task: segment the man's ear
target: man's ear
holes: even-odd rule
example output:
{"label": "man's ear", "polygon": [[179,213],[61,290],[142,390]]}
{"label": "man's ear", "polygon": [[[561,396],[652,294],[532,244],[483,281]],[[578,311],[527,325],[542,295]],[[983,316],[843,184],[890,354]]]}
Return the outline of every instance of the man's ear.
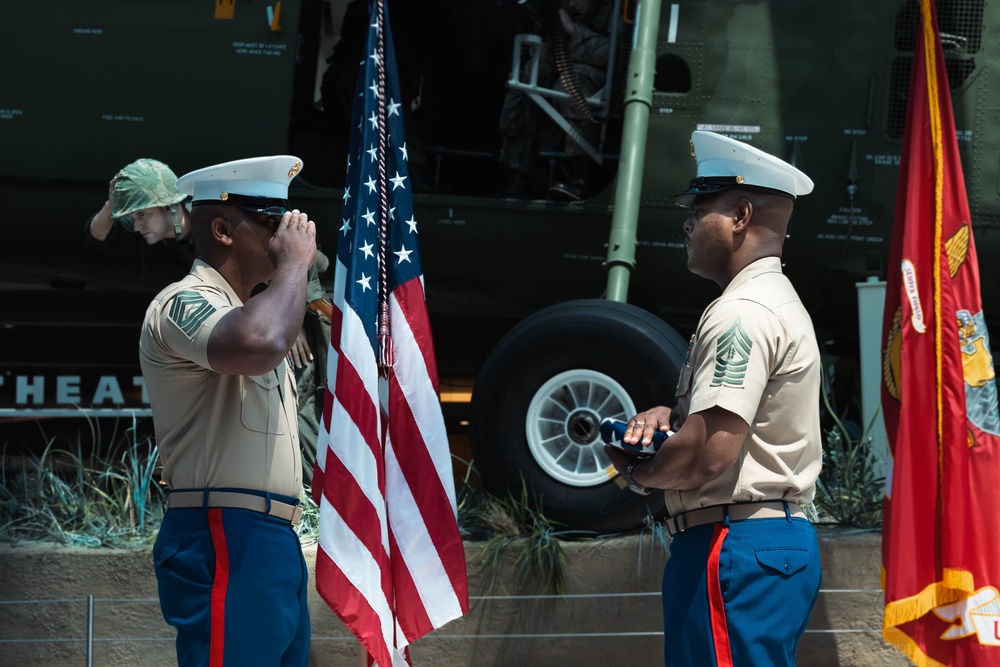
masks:
{"label": "man's ear", "polygon": [[733,231],[736,233],[743,233],[749,225],[752,217],[753,209],[753,204],[749,199],[741,198],[736,202],[736,216],[733,225]]}
{"label": "man's ear", "polygon": [[224,246],[231,246],[233,243],[232,230],[234,226],[233,223],[220,216],[216,216],[211,221],[210,226],[212,238]]}

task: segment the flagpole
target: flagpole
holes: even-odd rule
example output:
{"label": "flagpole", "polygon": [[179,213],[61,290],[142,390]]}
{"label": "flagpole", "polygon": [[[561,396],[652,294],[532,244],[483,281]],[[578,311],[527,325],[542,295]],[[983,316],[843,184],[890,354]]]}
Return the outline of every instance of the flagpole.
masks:
{"label": "flagpole", "polygon": [[358,650],[357,667],[368,667],[369,659],[369,654],[367,650],[363,644],[359,642],[358,645]]}

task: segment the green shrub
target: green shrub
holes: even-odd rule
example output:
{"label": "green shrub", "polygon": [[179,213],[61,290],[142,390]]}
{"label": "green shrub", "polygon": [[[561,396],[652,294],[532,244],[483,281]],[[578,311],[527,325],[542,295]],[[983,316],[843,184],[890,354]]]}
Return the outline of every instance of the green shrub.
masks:
{"label": "green shrub", "polygon": [[8,542],[31,541],[50,541],[73,546],[132,546],[148,544],[154,538],[163,512],[163,494],[154,478],[157,451],[151,437],[138,435],[134,418],[132,425],[119,436],[114,428],[112,445],[102,447],[100,428],[89,420],[91,443],[87,448],[80,433],[68,437],[65,446],[57,447],[55,438],[42,435],[45,446],[42,454],[26,457],[20,471],[7,470],[5,455],[0,469],[0,540]]}
{"label": "green shrub", "polygon": [[865,528],[881,527],[885,478],[877,473],[879,461],[873,451],[870,433],[878,415],[878,411],[859,438],[853,438],[843,422],[832,409],[824,383],[823,400],[834,425],[824,433],[823,468],[817,483],[817,492],[814,500],[819,522],[831,522],[846,526]]}

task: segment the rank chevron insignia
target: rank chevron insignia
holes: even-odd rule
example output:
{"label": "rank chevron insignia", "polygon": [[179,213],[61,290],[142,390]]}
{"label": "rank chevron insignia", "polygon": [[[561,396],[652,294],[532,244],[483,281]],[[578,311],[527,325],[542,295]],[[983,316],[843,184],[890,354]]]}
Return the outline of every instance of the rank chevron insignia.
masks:
{"label": "rank chevron insignia", "polygon": [[753,342],[742,328],[740,318],[723,334],[716,341],[716,363],[712,386],[729,385],[739,387],[743,385],[748,365]]}
{"label": "rank chevron insignia", "polygon": [[216,309],[200,293],[190,290],[185,290],[178,293],[171,304],[168,317],[190,339],[202,324]]}

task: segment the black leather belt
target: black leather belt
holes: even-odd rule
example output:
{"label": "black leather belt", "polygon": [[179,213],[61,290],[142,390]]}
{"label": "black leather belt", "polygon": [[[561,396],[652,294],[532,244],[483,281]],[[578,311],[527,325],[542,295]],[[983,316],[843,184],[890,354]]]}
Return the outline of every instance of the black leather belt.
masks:
{"label": "black leather belt", "polygon": [[167,509],[205,507],[245,509],[277,517],[288,521],[294,526],[299,525],[303,511],[301,505],[293,505],[264,496],[236,491],[195,490],[195,491],[171,491],[167,498]]}
{"label": "black leather belt", "polygon": [[668,517],[666,522],[668,533],[672,536],[699,525],[723,522],[728,514],[729,520],[734,521],[768,518],[805,518],[805,514],[798,504],[782,501],[739,503],[705,507],[685,512],[674,517]]}

